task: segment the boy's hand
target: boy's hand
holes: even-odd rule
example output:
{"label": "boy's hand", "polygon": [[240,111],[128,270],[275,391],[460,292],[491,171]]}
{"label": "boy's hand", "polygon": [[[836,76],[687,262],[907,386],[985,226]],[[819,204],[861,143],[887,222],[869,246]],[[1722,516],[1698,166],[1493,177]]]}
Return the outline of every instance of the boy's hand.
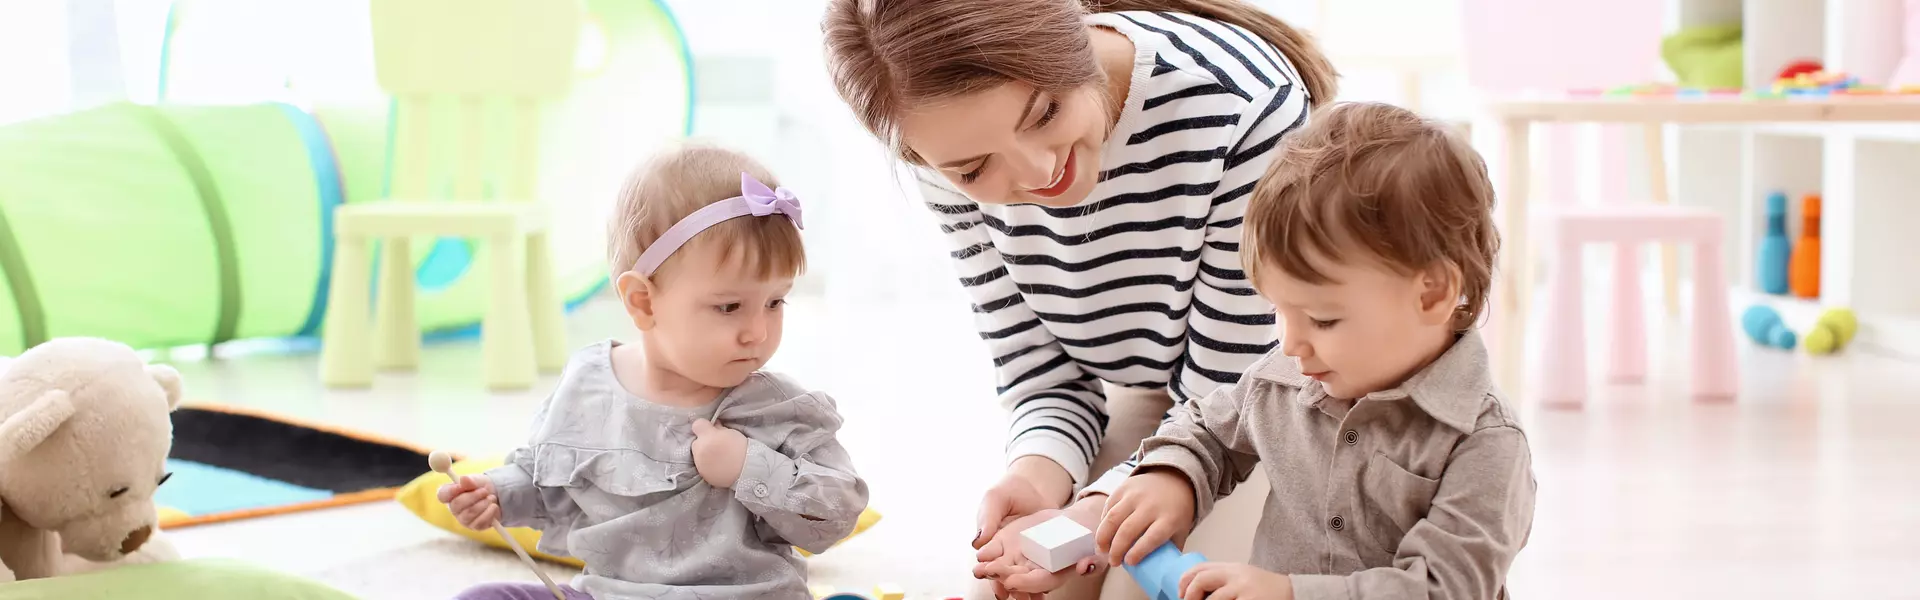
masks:
{"label": "boy's hand", "polygon": [[490,530],[499,520],[500,508],[495,487],[487,475],[463,475],[458,482],[441,485],[437,493],[437,500],[448,505],[460,524],[474,530]]}
{"label": "boy's hand", "polygon": [[717,488],[731,488],[743,470],[747,445],[745,436],[737,431],[713,424],[705,419],[693,421],[692,428],[695,439],[692,444],[692,453],[697,471],[706,482]]}
{"label": "boy's hand", "polygon": [[1221,563],[1210,562],[1199,565],[1184,574],[1180,583],[1183,600],[1290,600],[1294,598],[1290,580],[1287,576],[1274,573],[1245,564]]}
{"label": "boy's hand", "polygon": [[1181,546],[1194,525],[1195,499],[1193,486],[1181,472],[1165,469],[1150,469],[1127,478],[1108,501],[1105,513],[1096,532],[1096,549],[1108,554],[1109,565],[1134,565],[1170,539]]}

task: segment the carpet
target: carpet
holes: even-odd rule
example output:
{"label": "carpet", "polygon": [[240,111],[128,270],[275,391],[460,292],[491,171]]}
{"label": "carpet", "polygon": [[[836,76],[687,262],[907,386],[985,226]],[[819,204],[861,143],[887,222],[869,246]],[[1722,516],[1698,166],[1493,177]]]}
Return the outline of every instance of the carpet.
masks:
{"label": "carpet", "polygon": [[428,450],[362,432],[306,422],[261,411],[236,407],[199,405],[183,407],[173,413],[174,441],[167,468],[174,476],[156,492],[155,503],[160,506],[162,529],[168,529],[391,499],[402,486],[428,470]]}

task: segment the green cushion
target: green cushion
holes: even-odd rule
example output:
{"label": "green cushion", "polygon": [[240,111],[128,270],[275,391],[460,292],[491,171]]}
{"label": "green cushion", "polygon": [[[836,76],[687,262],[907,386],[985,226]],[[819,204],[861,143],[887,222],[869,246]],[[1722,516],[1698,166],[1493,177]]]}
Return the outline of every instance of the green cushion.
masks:
{"label": "green cushion", "polygon": [[255,600],[266,598],[285,600],[356,600],[352,596],[309,579],[272,571],[241,562],[224,559],[195,559],[190,560],[117,567],[79,575],[32,580],[0,585],[0,600],[79,599],[102,599],[139,598],[143,600]]}

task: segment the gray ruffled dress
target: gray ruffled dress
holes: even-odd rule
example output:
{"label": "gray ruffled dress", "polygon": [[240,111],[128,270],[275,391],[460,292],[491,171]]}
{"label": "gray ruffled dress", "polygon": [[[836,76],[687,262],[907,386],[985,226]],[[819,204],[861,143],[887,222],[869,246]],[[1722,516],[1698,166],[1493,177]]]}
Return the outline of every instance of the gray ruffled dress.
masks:
{"label": "gray ruffled dress", "polygon": [[[529,445],[511,452],[505,465],[487,472],[497,489],[503,524],[541,530],[540,551],[582,558],[586,569],[571,585],[600,600],[655,599],[809,598],[805,564],[793,547],[819,552],[849,535],[868,501],[868,489],[835,436],[842,423],[833,400],[823,393],[808,391],[786,376],[758,371],[705,407],[683,408],[656,404],[627,393],[613,376],[610,339],[574,353],[562,376],[562,381],[535,418]],[[743,472],[731,490],[712,487],[700,477],[691,456],[691,422],[704,418],[742,433],[749,441]]]}

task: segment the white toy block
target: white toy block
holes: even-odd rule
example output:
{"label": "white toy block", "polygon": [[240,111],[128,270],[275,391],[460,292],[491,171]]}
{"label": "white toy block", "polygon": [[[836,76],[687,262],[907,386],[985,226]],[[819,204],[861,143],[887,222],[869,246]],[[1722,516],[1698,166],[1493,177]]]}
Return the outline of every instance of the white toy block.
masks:
{"label": "white toy block", "polygon": [[1094,532],[1066,516],[1059,516],[1024,530],[1021,535],[1021,547],[1025,558],[1049,572],[1058,572],[1095,553]]}

